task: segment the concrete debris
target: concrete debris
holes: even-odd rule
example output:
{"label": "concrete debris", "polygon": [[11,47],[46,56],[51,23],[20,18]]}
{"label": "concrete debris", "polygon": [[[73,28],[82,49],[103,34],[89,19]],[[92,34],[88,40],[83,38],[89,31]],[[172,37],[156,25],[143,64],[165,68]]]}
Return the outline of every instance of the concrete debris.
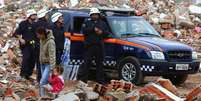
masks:
{"label": "concrete debris", "polygon": [[192,30],[195,26],[192,22],[187,20],[188,19],[180,19],[178,22],[181,27],[192,28]]}
{"label": "concrete debris", "polygon": [[95,100],[99,98],[99,94],[92,91],[86,91],[87,97],[89,100]]}
{"label": "concrete debris", "polygon": [[73,7],[77,5],[79,3],[78,0],[70,0],[70,5]]}
{"label": "concrete debris", "polygon": [[140,99],[140,95],[139,91],[134,91],[136,90],[132,91],[131,92],[127,94],[126,99],[126,101],[138,101]]}
{"label": "concrete debris", "polygon": [[68,93],[68,94],[60,96],[61,97],[57,98],[54,100],[52,101],[66,101],[67,98],[68,100],[69,101],[80,101],[79,97],[73,93]]}
{"label": "concrete debris", "polygon": [[[40,99],[37,101],[50,101],[55,100],[47,96],[45,97],[38,98]],[[63,101],[65,100],[61,100],[59,101]],[[57,101],[58,101],[58,100],[57,99]]]}
{"label": "concrete debris", "polygon": [[[83,87],[85,88],[76,88],[75,86],[74,90],[72,90],[65,94],[59,94],[59,97],[53,101],[65,101],[62,99],[70,98],[68,99],[73,99],[83,101],[97,100],[98,98],[98,101],[141,101],[194,101],[191,99],[198,99],[201,92],[200,87],[198,87],[194,89],[185,97],[179,97],[178,94],[177,89],[169,80],[161,78],[160,78],[154,83],[150,83],[140,88],[134,88],[128,92],[123,86],[127,82],[120,80],[122,81],[115,80],[111,80],[110,84],[104,85],[99,84],[94,82],[90,82]],[[88,94],[92,97],[94,97],[93,99],[89,99],[89,97],[86,91],[90,91],[92,93]],[[79,81],[74,81],[71,83],[78,85],[79,85]],[[95,92],[97,92],[101,95],[99,97]],[[94,85],[93,88],[93,92],[91,86]],[[114,86],[118,85],[119,87],[117,88]],[[177,92],[176,95],[175,92]],[[113,83],[116,82],[115,84]]]}
{"label": "concrete debris", "polygon": [[191,14],[201,14],[201,7],[195,6],[196,5],[191,5],[190,7],[189,5],[189,10]]}
{"label": "concrete debris", "polygon": [[1,80],[0,82],[4,84],[7,84],[8,82],[8,81],[4,79],[5,80]]}
{"label": "concrete debris", "polygon": [[158,85],[154,83],[151,83],[147,85],[139,91],[141,92],[139,93],[146,94],[147,93],[154,94],[160,99],[161,98],[165,98],[166,100],[167,101],[184,101],[184,99],[177,96],[176,95],[169,91],[165,88],[160,85]]}
{"label": "concrete debris", "polygon": [[126,98],[126,93],[123,91],[122,90],[118,91],[110,92],[106,93],[106,96],[110,96],[116,99],[118,100],[116,101],[124,101]]}
{"label": "concrete debris", "polygon": [[148,93],[146,94],[141,95],[139,101],[167,101],[165,99],[161,99],[156,96],[155,94]]}

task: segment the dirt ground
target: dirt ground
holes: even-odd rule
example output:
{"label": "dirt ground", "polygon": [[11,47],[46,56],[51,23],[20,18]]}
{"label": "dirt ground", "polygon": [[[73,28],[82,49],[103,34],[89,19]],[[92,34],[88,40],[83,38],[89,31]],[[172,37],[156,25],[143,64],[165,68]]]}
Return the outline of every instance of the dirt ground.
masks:
{"label": "dirt ground", "polygon": [[200,84],[201,86],[201,73],[199,73],[195,74],[189,75],[188,79],[186,80],[184,84],[182,84],[179,86],[177,86],[177,87],[179,91],[179,93],[183,94],[187,94],[194,88],[199,86]]}

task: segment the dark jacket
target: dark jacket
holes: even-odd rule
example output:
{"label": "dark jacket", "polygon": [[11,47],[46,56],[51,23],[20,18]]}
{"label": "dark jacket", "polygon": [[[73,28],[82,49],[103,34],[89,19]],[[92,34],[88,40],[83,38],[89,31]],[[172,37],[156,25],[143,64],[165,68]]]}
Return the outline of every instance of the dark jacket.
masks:
{"label": "dark jacket", "polygon": [[47,22],[45,19],[39,19],[35,24],[35,28],[36,26],[35,30],[36,29],[40,27],[48,28],[49,26],[48,20]]}
{"label": "dark jacket", "polygon": [[22,39],[24,39],[26,43],[26,45],[30,45],[31,43],[29,42],[36,41],[37,38],[35,33],[35,29],[33,28],[35,28],[35,24],[34,23],[32,24],[27,21],[29,20],[24,20],[26,21],[22,21],[19,25],[15,32],[15,35],[22,35]]}
{"label": "dark jacket", "polygon": [[[82,26],[82,33],[84,34],[85,38],[85,44],[86,46],[95,45],[102,45],[103,43],[103,41],[104,35],[105,37],[108,32],[108,29],[106,23],[104,21],[100,20],[94,21],[90,19],[87,19]],[[103,32],[103,34],[101,35],[96,34],[94,28],[95,30],[95,26],[96,27],[102,30]]]}
{"label": "dark jacket", "polygon": [[62,27],[63,28],[58,28],[54,23],[51,28],[52,28],[53,33],[55,40],[56,46],[56,50],[63,50],[64,48],[64,43],[65,39],[64,34],[64,28]]}

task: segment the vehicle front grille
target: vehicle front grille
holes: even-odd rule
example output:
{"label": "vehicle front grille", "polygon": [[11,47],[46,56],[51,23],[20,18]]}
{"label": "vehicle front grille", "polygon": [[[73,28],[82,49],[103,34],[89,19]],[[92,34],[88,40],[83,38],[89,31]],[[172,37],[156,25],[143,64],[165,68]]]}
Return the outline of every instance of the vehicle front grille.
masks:
{"label": "vehicle front grille", "polygon": [[169,51],[168,54],[168,59],[171,60],[179,60],[177,59],[182,60],[192,59],[192,52],[190,51]]}

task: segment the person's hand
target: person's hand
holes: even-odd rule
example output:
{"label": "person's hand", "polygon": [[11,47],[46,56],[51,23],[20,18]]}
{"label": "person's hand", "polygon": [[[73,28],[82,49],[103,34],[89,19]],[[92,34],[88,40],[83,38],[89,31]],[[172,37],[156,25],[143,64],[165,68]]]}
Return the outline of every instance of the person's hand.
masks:
{"label": "person's hand", "polygon": [[95,30],[96,34],[100,35],[104,32],[102,30],[96,27],[95,26]]}
{"label": "person's hand", "polygon": [[22,45],[26,45],[24,44],[26,43],[24,39],[20,38],[22,39],[19,40]]}
{"label": "person's hand", "polygon": [[51,68],[50,71],[49,76],[51,77],[53,73],[53,68]]}

